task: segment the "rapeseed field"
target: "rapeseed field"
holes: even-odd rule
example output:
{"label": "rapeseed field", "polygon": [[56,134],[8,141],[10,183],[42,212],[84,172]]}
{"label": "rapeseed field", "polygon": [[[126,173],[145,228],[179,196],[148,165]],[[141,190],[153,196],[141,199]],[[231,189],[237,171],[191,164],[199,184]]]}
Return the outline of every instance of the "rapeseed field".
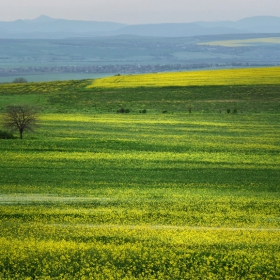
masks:
{"label": "rapeseed field", "polygon": [[[39,121],[40,127],[33,133],[27,133],[24,139],[0,139],[0,279],[10,279],[173,279],[280,279],[280,124],[278,86],[276,82],[278,68],[267,69],[259,80],[264,82],[268,72],[271,78],[266,85],[249,85],[257,75],[258,69],[245,85],[237,86],[232,83],[238,75],[245,81],[245,70],[226,70],[228,83],[222,86],[202,86],[205,72],[193,72],[193,76],[203,73],[200,86],[176,86],[168,88],[162,85],[141,88],[127,80],[131,88],[87,87],[92,81],[75,81],[44,83],[32,83],[24,85],[0,85],[0,113],[10,101],[25,101],[29,104],[40,105],[42,109]],[[220,103],[237,107],[237,112],[226,113],[226,106],[219,110]],[[123,106],[132,110],[130,114],[117,114],[115,110]],[[192,113],[187,110],[191,100],[194,107]],[[148,108],[145,114],[138,110]],[[122,77],[112,77],[128,79],[135,76]]]}
{"label": "rapeseed field", "polygon": [[124,88],[147,87],[178,87],[193,86],[236,85],[249,85],[272,84],[280,84],[279,78],[280,76],[280,67],[271,67],[269,68],[248,68],[238,69],[206,70],[185,72],[163,73],[132,75],[128,75],[108,77],[95,80],[88,88]]}
{"label": "rapeseed field", "polygon": [[170,115],[96,115],[46,114],[41,117],[41,127],[37,133],[22,140],[1,140],[1,145],[0,252],[0,274],[2,279],[199,279],[203,276],[207,279],[279,279],[280,245],[279,146],[279,116],[273,115],[188,115],[184,114]]}

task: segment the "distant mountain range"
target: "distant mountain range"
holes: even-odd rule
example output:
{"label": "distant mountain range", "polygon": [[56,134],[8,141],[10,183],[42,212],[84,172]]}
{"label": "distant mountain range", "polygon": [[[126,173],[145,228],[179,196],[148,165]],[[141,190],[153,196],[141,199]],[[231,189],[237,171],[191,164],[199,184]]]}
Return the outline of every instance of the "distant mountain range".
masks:
{"label": "distant mountain range", "polygon": [[32,20],[18,20],[10,22],[0,22],[0,38],[15,39],[48,39],[57,38],[61,39],[71,37],[90,37],[111,36],[124,35],[170,37],[183,37],[207,35],[235,34],[254,33],[280,33],[280,17],[262,16],[247,18],[237,21],[198,22],[186,23],[141,24],[137,25],[128,25],[111,22],[84,21],[74,20],[55,19],[44,15]]}

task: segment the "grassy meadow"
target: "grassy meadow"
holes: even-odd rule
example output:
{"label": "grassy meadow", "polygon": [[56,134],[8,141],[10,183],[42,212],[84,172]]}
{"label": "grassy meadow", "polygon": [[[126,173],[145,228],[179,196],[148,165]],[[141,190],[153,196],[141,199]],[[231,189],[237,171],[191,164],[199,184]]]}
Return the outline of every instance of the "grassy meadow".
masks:
{"label": "grassy meadow", "polygon": [[[174,86],[163,86],[159,75],[159,86],[123,87],[101,86],[102,82],[107,83],[107,78],[98,80],[99,87],[92,87],[92,80],[0,85],[0,107],[1,113],[8,104],[21,103],[33,104],[41,108],[40,126],[35,133],[26,133],[23,139],[0,139],[0,279],[280,279],[280,196],[279,190],[280,152],[280,128],[279,85],[273,77],[264,84],[252,84],[244,79],[242,84],[234,85],[231,74],[223,84],[176,86],[176,73],[174,73]],[[130,109],[130,113],[119,114],[115,112],[121,107]],[[272,73],[272,69],[264,69],[264,73]]]}

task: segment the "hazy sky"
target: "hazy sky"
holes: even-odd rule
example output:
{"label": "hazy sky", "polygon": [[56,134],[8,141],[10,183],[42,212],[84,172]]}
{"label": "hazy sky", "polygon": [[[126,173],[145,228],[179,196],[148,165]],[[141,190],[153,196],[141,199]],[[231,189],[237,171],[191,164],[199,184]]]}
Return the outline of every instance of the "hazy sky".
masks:
{"label": "hazy sky", "polygon": [[0,21],[10,21],[18,19],[33,19],[43,14],[56,18],[85,20],[102,21],[111,21],[131,24],[140,23],[180,22],[203,21],[238,20],[247,17],[263,15],[280,16],[280,0],[0,0]]}

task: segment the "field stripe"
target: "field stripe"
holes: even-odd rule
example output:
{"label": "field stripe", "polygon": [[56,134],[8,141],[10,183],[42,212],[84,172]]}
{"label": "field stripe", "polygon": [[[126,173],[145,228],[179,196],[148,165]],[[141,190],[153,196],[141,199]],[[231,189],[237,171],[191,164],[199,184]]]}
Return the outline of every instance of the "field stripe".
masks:
{"label": "field stripe", "polygon": [[161,225],[126,225],[106,224],[108,225],[100,224],[74,224],[76,225],[70,224],[59,224],[55,223],[57,224],[50,224],[47,226],[75,227],[75,228],[79,227],[86,228],[97,228],[95,229],[102,228],[112,229],[135,230],[169,230],[192,231],[254,231],[258,232],[262,231],[275,232],[279,232],[280,228],[256,228],[234,227],[219,227],[197,226],[183,226]]}

